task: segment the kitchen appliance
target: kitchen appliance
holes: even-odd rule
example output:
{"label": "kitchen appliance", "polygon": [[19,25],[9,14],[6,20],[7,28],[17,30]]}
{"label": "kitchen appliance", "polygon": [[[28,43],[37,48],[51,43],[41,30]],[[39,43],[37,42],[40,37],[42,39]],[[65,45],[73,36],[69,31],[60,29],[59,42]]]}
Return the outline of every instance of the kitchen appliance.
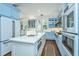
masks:
{"label": "kitchen appliance", "polygon": [[71,54],[72,55],[74,55],[74,38],[72,39],[66,36],[63,36],[64,39],[63,42],[64,45]]}
{"label": "kitchen appliance", "polygon": [[78,38],[78,34],[76,33],[72,33],[63,31],[62,34],[62,40],[63,38],[62,42],[66,49],[67,50],[69,51],[66,53],[70,53],[73,57],[77,52],[76,48],[77,50],[78,46],[77,48],[77,42],[76,41]]}
{"label": "kitchen appliance", "polygon": [[13,38],[12,37],[12,20],[10,18],[2,16],[0,16],[0,55],[4,55],[9,52],[10,52],[10,48],[9,39]]}
{"label": "kitchen appliance", "polygon": [[[78,56],[79,55],[78,51],[79,53],[79,42],[78,44],[79,40],[79,24],[78,26],[79,22],[79,13],[78,15],[79,11],[79,4],[75,3],[76,4],[67,4],[65,10],[64,8],[63,21],[63,29],[62,33],[63,37],[62,35],[63,44],[65,45],[66,43],[65,49],[66,47],[66,51],[67,50],[72,54],[70,55]],[[71,53],[68,48],[69,46],[72,50],[72,51]]]}
{"label": "kitchen appliance", "polygon": [[20,20],[18,20],[10,18],[4,16],[0,16],[0,55],[2,56],[6,54],[11,51],[11,50],[10,46],[11,48],[10,40],[12,37],[16,37],[20,36]]}
{"label": "kitchen appliance", "polygon": [[6,54],[11,51],[11,47],[10,49],[11,45],[9,41],[12,37],[16,37],[20,36],[20,22],[21,21],[17,20],[3,16],[0,16],[0,55],[2,55],[2,56]]}

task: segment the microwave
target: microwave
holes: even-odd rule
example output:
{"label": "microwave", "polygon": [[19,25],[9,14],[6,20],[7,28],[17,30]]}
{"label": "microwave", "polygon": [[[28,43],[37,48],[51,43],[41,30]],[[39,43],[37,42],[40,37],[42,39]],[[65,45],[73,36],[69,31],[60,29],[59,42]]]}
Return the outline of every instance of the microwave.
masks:
{"label": "microwave", "polygon": [[75,24],[76,18],[75,20],[75,15],[76,9],[75,11],[75,6],[73,6],[67,10],[64,14],[64,18],[63,23],[64,21],[63,25],[65,25],[65,31],[68,32],[76,33],[76,31],[74,31],[76,27],[75,28]]}

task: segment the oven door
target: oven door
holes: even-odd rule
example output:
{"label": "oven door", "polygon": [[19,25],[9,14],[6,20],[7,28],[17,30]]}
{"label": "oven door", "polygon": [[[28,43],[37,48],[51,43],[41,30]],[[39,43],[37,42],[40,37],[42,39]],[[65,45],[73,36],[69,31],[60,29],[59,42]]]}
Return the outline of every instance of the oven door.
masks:
{"label": "oven door", "polygon": [[63,43],[66,48],[73,57],[74,54],[74,38],[70,38],[66,36],[63,36]]}
{"label": "oven door", "polygon": [[67,42],[66,46],[69,52],[73,55],[74,55],[74,40],[69,38],[67,38]]}

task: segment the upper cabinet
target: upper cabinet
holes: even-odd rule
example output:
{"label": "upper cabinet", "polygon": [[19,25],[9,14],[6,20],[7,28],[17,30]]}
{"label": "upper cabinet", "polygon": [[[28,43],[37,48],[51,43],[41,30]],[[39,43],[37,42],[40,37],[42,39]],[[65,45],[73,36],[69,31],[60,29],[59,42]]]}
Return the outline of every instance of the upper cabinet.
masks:
{"label": "upper cabinet", "polygon": [[11,17],[15,19],[20,19],[20,12],[16,7],[12,6],[11,9]]}
{"label": "upper cabinet", "polygon": [[11,4],[5,4],[7,3],[3,4],[0,4],[0,14],[1,16],[5,16],[11,18],[18,20],[20,19],[20,13],[19,9],[15,7],[15,6]]}
{"label": "upper cabinet", "polygon": [[49,18],[48,23],[48,27],[51,28],[55,28],[55,24],[57,20],[56,18]]}
{"label": "upper cabinet", "polygon": [[8,6],[4,4],[0,4],[0,15],[5,16],[11,17],[11,7],[8,7]]}
{"label": "upper cabinet", "polygon": [[57,29],[58,28],[62,28],[62,24],[63,18],[63,5],[59,10],[58,16],[57,19],[58,19],[55,25]]}

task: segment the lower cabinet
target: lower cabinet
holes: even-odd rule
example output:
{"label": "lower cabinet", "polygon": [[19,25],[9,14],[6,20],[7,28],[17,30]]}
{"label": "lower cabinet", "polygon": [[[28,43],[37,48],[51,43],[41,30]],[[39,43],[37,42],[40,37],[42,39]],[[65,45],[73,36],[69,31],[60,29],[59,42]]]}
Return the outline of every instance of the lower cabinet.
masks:
{"label": "lower cabinet", "polygon": [[46,32],[46,39],[49,40],[55,40],[56,36],[55,38],[55,33],[53,32]]}
{"label": "lower cabinet", "polygon": [[38,56],[41,55],[42,52],[46,41],[46,36],[43,36],[39,42],[38,41],[37,50],[37,54]]}

